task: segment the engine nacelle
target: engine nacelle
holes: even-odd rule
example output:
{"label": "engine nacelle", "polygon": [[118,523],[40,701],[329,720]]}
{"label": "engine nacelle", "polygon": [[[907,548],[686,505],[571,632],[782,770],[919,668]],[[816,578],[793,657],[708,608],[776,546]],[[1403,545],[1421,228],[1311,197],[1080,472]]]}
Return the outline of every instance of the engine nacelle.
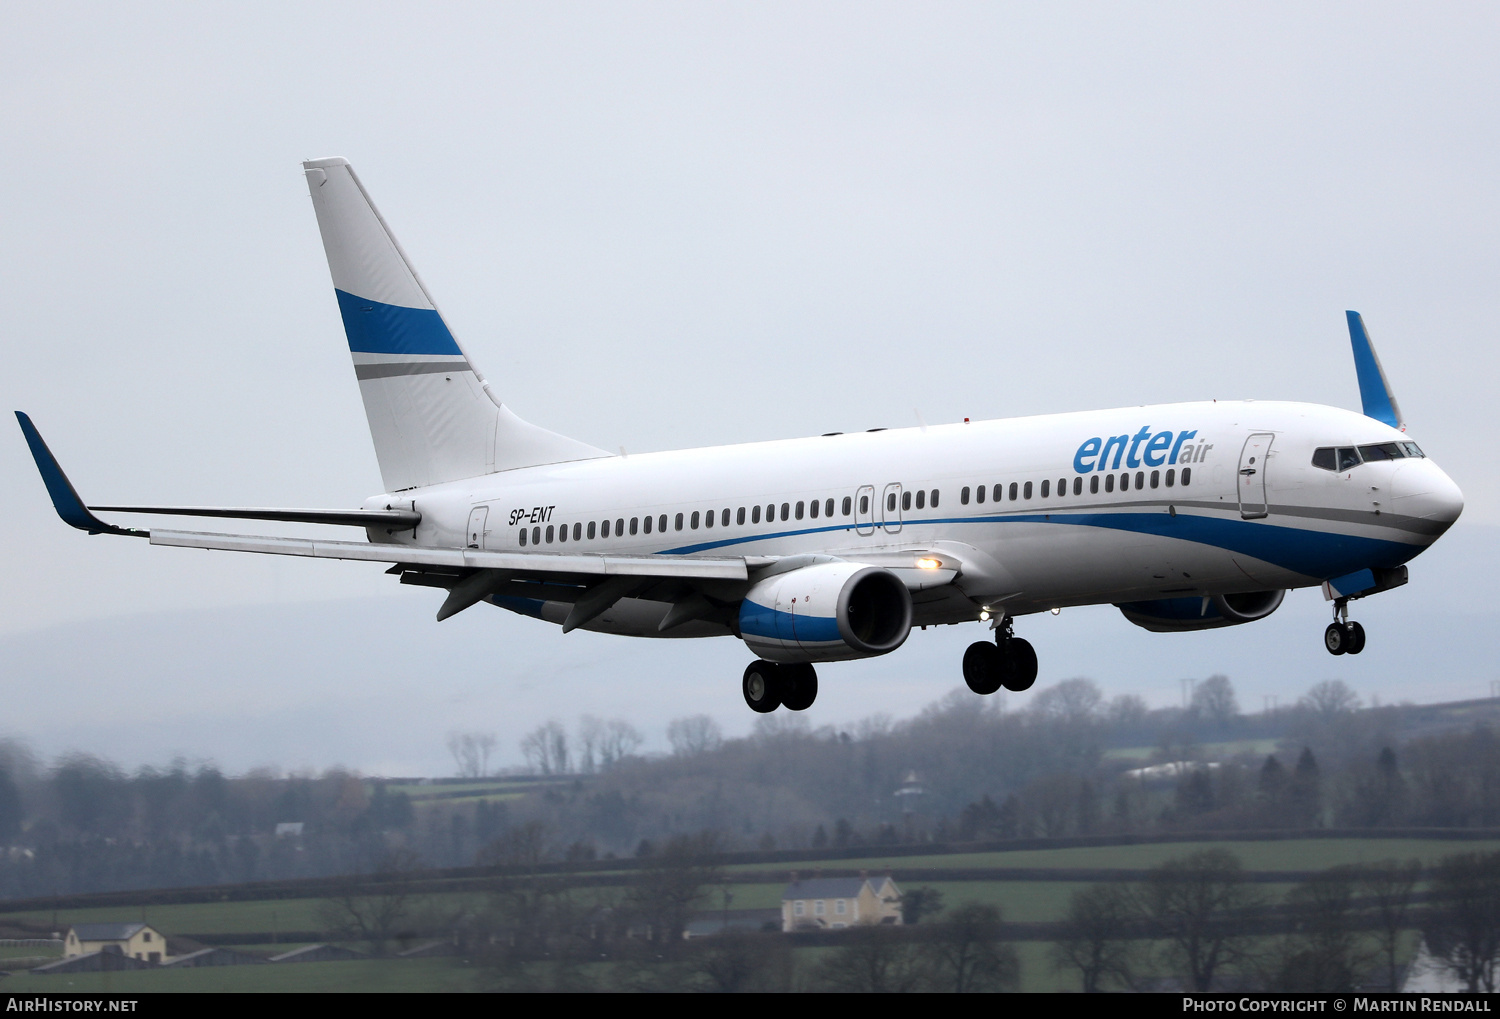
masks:
{"label": "engine nacelle", "polygon": [[855,563],[831,562],[806,566],[764,579],[750,588],[739,609],[740,636],[756,655],[775,662],[802,662],[848,660],[885,654],[902,646],[912,626],[912,600],[904,583],[888,570]]}
{"label": "engine nacelle", "polygon": [[1206,629],[1241,624],[1265,618],[1279,607],[1285,595],[1285,590],[1276,590],[1203,597],[1187,597],[1144,601],[1116,605],[1125,617],[1133,623],[1154,632],[1176,632]]}

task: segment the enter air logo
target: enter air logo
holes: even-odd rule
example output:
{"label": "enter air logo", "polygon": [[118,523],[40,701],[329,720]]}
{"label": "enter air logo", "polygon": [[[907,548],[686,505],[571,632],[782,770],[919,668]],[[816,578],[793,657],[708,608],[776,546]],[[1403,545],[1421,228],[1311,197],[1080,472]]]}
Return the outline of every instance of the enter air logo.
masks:
{"label": "enter air logo", "polygon": [[1125,434],[1109,437],[1093,437],[1084,441],[1077,450],[1073,462],[1075,470],[1080,473],[1119,470],[1122,465],[1133,470],[1142,466],[1159,467],[1165,464],[1188,464],[1201,461],[1213,446],[1201,440],[1194,443],[1197,430],[1152,432],[1151,426],[1142,426],[1134,435]]}

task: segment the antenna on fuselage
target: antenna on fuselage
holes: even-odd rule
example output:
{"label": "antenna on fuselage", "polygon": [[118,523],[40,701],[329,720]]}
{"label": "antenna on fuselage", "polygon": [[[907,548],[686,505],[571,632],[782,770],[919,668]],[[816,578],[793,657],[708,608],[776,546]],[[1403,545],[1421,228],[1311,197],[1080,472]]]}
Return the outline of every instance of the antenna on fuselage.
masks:
{"label": "antenna on fuselage", "polygon": [[1360,313],[1351,310],[1346,312],[1362,405],[1362,411],[1365,415],[1405,432],[1406,425],[1389,382],[1374,348]]}

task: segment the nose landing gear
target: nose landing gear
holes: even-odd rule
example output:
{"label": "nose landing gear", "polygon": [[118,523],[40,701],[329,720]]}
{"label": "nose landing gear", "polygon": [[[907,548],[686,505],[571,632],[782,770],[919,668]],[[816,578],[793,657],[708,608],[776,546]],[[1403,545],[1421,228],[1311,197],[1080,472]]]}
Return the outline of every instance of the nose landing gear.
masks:
{"label": "nose landing gear", "polygon": [[1365,629],[1356,621],[1349,621],[1347,617],[1347,598],[1339,598],[1334,603],[1334,621],[1325,629],[1324,640],[1325,648],[1332,655],[1359,654],[1364,650],[1366,641]]}
{"label": "nose landing gear", "polygon": [[1013,692],[1021,692],[1030,688],[1037,678],[1038,662],[1033,646],[1027,641],[1014,636],[1011,620],[1008,615],[997,629],[995,642],[980,641],[973,644],[966,650],[963,661],[963,674],[966,683],[973,692],[982,695],[993,694],[1002,687]]}

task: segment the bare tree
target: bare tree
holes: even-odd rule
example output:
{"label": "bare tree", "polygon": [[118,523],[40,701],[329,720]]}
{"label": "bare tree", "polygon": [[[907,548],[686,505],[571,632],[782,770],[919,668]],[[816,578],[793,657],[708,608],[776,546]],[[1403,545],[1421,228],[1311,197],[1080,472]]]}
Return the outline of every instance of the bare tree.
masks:
{"label": "bare tree", "polygon": [[1002,922],[1000,910],[992,905],[969,903],[951,910],[946,920],[934,925],[934,933],[924,948],[932,961],[932,976],[937,990],[961,993],[1014,990],[1019,978],[1019,962],[1014,950],[1000,939]]}
{"label": "bare tree", "polygon": [[414,852],[403,850],[384,854],[377,862],[373,876],[345,880],[339,890],[323,901],[318,911],[321,920],[337,940],[360,940],[368,943],[374,955],[383,957],[393,939],[413,936],[411,925],[419,903],[411,879],[421,863]]}
{"label": "bare tree", "polygon": [[448,733],[447,746],[457,765],[459,777],[470,778],[480,778],[488,776],[490,772],[490,759],[496,744],[496,738],[493,733],[471,732],[455,732]]}
{"label": "bare tree", "polygon": [[717,835],[711,831],[691,836],[679,835],[672,838],[660,851],[648,855],[639,871],[631,897],[635,913],[650,929],[649,939],[662,947],[673,949],[680,944],[685,927],[694,909],[709,896],[709,886],[721,883],[720,854]]}
{"label": "bare tree", "polygon": [[1442,965],[1464,982],[1471,993],[1496,991],[1496,960],[1500,953],[1500,853],[1466,853],[1445,858],[1436,869],[1434,889],[1440,902],[1423,931],[1427,946]]}
{"label": "bare tree", "polygon": [[1154,867],[1142,890],[1142,902],[1149,925],[1164,947],[1167,964],[1182,973],[1193,990],[1207,992],[1225,967],[1237,964],[1245,958],[1246,936],[1235,915],[1258,903],[1258,897],[1249,889],[1239,858],[1224,849],[1209,849]]}
{"label": "bare tree", "polygon": [[842,945],[824,957],[813,972],[813,984],[820,990],[860,993],[910,993],[929,989],[928,968],[918,945],[896,928],[861,926],[845,932],[841,938]]}
{"label": "bare tree", "polygon": [[1191,709],[1204,718],[1221,727],[1227,726],[1239,716],[1240,711],[1233,685],[1227,677],[1221,674],[1215,674],[1200,682],[1195,686],[1192,696]]}
{"label": "bare tree", "polygon": [[551,775],[569,773],[571,761],[566,731],[558,721],[552,720],[529,733],[521,740],[520,747],[531,771],[536,774]]}
{"label": "bare tree", "polygon": [[613,719],[604,724],[599,751],[599,765],[601,771],[607,771],[626,758],[632,756],[644,742],[644,738],[636,728],[627,721],[620,719]]}
{"label": "bare tree", "polygon": [[1312,687],[1304,697],[1300,699],[1299,704],[1308,709],[1321,721],[1329,723],[1341,716],[1354,712],[1360,707],[1361,699],[1347,684],[1340,680],[1326,680]]}
{"label": "bare tree", "polygon": [[1032,701],[1031,710],[1041,716],[1072,724],[1094,720],[1100,714],[1103,702],[1102,692],[1094,681],[1086,678],[1073,678],[1056,684],[1038,694]]}
{"label": "bare tree", "polygon": [[723,744],[722,729],[712,717],[702,714],[673,720],[667,726],[667,736],[674,754],[681,756],[691,756],[716,750]]}
{"label": "bare tree", "polygon": [[1295,931],[1282,939],[1272,958],[1272,986],[1287,992],[1345,992],[1353,990],[1375,956],[1373,945],[1355,926],[1355,895],[1357,870],[1350,867],[1334,867],[1295,887],[1288,894],[1285,900],[1295,922]]}
{"label": "bare tree", "polygon": [[1133,987],[1134,944],[1130,937],[1138,916],[1134,899],[1125,886],[1117,883],[1093,885],[1075,892],[1071,898],[1067,913],[1060,924],[1061,932],[1053,947],[1053,962],[1057,969],[1077,969],[1085,993],[1097,993],[1108,989],[1111,985],[1121,988]]}
{"label": "bare tree", "polygon": [[1397,953],[1401,933],[1408,927],[1408,916],[1413,892],[1421,874],[1422,863],[1414,858],[1401,863],[1393,859],[1369,865],[1359,870],[1357,886],[1361,895],[1373,905],[1372,912],[1377,921],[1375,936],[1380,952],[1386,963],[1388,986],[1391,991],[1397,990]]}

